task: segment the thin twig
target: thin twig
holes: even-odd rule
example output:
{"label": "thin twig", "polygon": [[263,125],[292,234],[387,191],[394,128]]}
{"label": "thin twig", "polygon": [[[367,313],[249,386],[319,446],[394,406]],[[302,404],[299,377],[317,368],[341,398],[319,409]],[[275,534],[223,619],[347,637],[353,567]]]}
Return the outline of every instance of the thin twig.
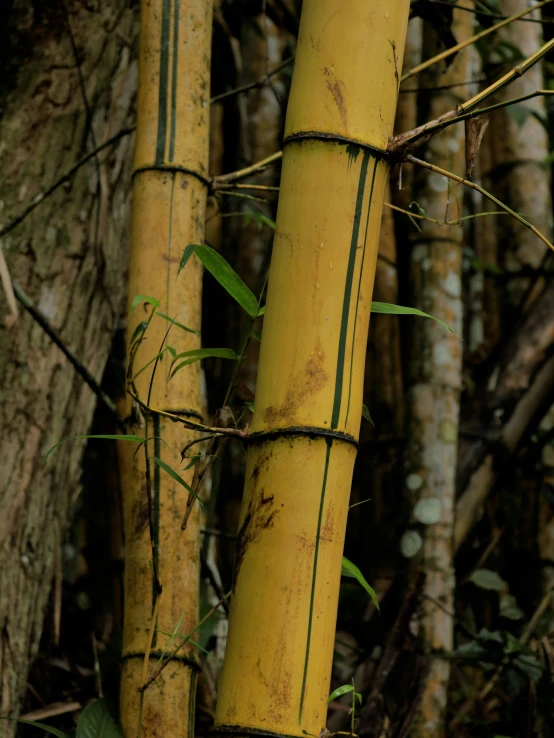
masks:
{"label": "thin twig", "polygon": [[173,413],[154,408],[142,401],[134,391],[127,389],[127,393],[140,405],[142,409],[151,414],[162,416],[183,424],[188,428],[198,431],[221,435],[238,437],[245,439],[248,435],[248,429],[224,428],[216,428],[204,425],[190,420],[186,417]]}
{"label": "thin twig", "polygon": [[195,627],[183,640],[177,647],[155,671],[149,679],[143,683],[139,690],[142,694],[150,686],[164,669],[179,652],[186,643],[190,641],[192,637],[201,627],[231,595],[229,591],[225,596],[218,601],[204,617],[199,622]]}
{"label": "thin twig", "polygon": [[543,1],[525,9],[516,14],[506,18],[498,23],[463,41],[418,65],[405,73],[401,79],[402,82],[414,75],[424,70],[438,62],[453,55],[484,37],[494,32],[553,1],[554,0],[543,0]]}
{"label": "thin twig", "polygon": [[[508,19],[509,17],[504,15],[495,13],[488,11],[481,10],[450,2],[447,0],[428,0],[429,3],[446,6],[450,8],[454,8],[471,13],[476,15],[480,15],[494,19],[501,20]],[[554,21],[550,19],[545,19],[525,18],[516,18],[517,21],[542,24],[549,24],[554,23]]]}
{"label": "thin twig", "polygon": [[284,68],[294,61],[294,55],[285,60],[268,72],[262,77],[255,81],[241,86],[215,96],[211,98],[210,103],[214,103],[256,88],[261,88],[270,82],[271,77],[275,75]]}
{"label": "thin twig", "polygon": [[99,152],[111,146],[125,136],[129,135],[135,131],[134,127],[123,129],[102,144],[96,149],[92,151],[83,157],[74,165],[58,180],[49,188],[35,197],[29,206],[0,230],[0,239],[23,221],[35,208],[51,195],[65,183],[69,181],[80,168],[89,161],[97,156]]}
{"label": "thin twig", "polygon": [[554,246],[538,229],[483,188],[476,184],[461,177],[415,157],[408,155],[406,160],[430,170],[443,176],[473,189],[479,192],[516,219],[531,231],[552,250],[554,251]]}
{"label": "thin twig", "polygon": [[[498,681],[503,672],[504,668],[510,663],[510,656],[506,655],[497,667],[488,681],[479,692],[477,692],[467,699],[449,725],[450,731],[454,731],[463,722],[463,716],[469,712],[477,702],[483,701],[492,690]],[[538,623],[551,601],[554,594],[552,587],[543,597],[524,630],[520,639],[520,642],[525,645],[528,641],[533,633]]]}
{"label": "thin twig", "polygon": [[77,373],[85,382],[100,401],[104,405],[116,422],[120,429],[125,430],[125,423],[119,414],[115,405],[111,399],[102,389],[95,379],[81,362],[65,344],[55,331],[43,314],[35,307],[30,299],[25,293],[17,284],[12,282],[14,293],[17,298],[24,308],[45,332],[53,342],[63,353],[74,368]]}
{"label": "thin twig", "polygon": [[[391,139],[387,150],[397,158],[402,158],[402,154],[411,148],[418,142],[422,143],[428,139],[430,135],[451,125],[474,115],[480,115],[490,111],[528,98],[526,96],[485,108],[478,108],[479,105],[509,84],[515,79],[520,77],[549,52],[554,46],[554,38],[518,65],[478,94],[437,118],[409,131],[400,134]],[[540,90],[528,96],[533,97],[539,94],[552,94],[546,90]]]}
{"label": "thin twig", "polygon": [[[230,173],[214,177],[212,181],[214,189],[216,189],[221,185],[237,181],[258,172],[262,171],[282,157],[282,152],[279,151],[254,164],[240,170]],[[0,231],[0,238],[3,234]]]}

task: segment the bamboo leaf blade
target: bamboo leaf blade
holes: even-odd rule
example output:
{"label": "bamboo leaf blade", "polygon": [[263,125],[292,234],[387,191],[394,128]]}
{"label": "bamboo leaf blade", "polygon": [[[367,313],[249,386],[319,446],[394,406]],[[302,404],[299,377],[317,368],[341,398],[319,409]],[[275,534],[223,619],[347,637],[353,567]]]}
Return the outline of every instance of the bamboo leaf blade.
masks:
{"label": "bamboo leaf blade", "polygon": [[152,460],[163,470],[177,482],[185,488],[199,503],[202,508],[203,506],[203,502],[188,483],[171,467],[166,463],[158,457],[152,456]]}
{"label": "bamboo leaf blade", "polygon": [[86,434],[82,435],[78,435],[69,437],[62,439],[48,450],[41,462],[41,468],[45,464],[50,455],[62,444],[70,440],[85,439],[92,439],[113,440],[143,443],[147,440],[146,439],[137,435],[129,434]]}
{"label": "bamboo leaf blade", "polygon": [[252,317],[256,317],[258,313],[258,300],[239,276],[219,253],[209,246],[197,244],[189,244],[185,249],[179,267],[179,273],[188,262],[193,253],[198,257],[204,266],[227,292]]}
{"label": "bamboo leaf blade", "polygon": [[185,366],[207,358],[219,358],[233,360],[237,360],[237,355],[232,349],[222,348],[217,348],[213,349],[196,349],[178,354],[174,357],[173,361],[174,365],[180,359],[185,359],[177,365],[173,367],[169,378],[171,379],[179,370]]}
{"label": "bamboo leaf blade", "polygon": [[0,720],[7,720],[24,724],[32,726],[38,728],[59,738],[70,738],[69,734],[62,731],[46,724],[38,721],[27,720],[20,718],[13,718],[0,716]]}
{"label": "bamboo leaf blade", "polygon": [[369,584],[358,567],[352,562],[344,556],[342,558],[342,575],[356,579],[358,582],[366,591],[370,596],[378,611],[380,610],[379,603],[376,592]]}
{"label": "bamboo leaf blade", "polygon": [[195,335],[199,335],[199,332],[171,318],[167,315],[160,312],[156,312],[157,316],[165,320],[184,331],[191,333]]}
{"label": "bamboo leaf blade", "polygon": [[151,305],[155,308],[158,308],[160,305],[160,301],[156,298],[149,296],[140,294],[135,296],[131,305],[130,311],[133,312],[140,303],[145,302]]}
{"label": "bamboo leaf blade", "polygon": [[379,314],[398,315],[411,315],[428,318],[432,319],[441,325],[455,335],[457,335],[453,329],[444,322],[436,317],[418,309],[389,303],[378,302],[372,301],[371,312]]}

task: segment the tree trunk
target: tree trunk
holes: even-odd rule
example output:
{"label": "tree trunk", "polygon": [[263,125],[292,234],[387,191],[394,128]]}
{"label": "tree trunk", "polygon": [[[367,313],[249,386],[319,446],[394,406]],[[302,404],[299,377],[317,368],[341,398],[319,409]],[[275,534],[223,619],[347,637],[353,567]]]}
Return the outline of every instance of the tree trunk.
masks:
{"label": "tree trunk", "polygon": [[342,553],[351,479],[362,408],[363,369],[384,189],[390,169],[382,154],[392,131],[406,30],[409,2],[388,3],[386,9],[353,2],[339,7],[334,0],[305,0],[303,7],[296,60],[286,122],[280,195],[261,350],[254,416],[251,429],[227,645],[215,723],[221,733],[241,735],[252,730],[298,736],[319,734],[324,727],[331,666]]}
{"label": "tree trunk", "polygon": [[[29,664],[37,650],[53,572],[73,501],[78,496],[83,440],[65,444],[41,469],[41,457],[60,438],[87,433],[96,399],[61,352],[27,313],[21,315],[11,330],[0,326],[0,384],[3,393],[0,414],[0,445],[3,460],[0,485],[0,715],[17,715]],[[0,127],[2,175],[0,194],[4,227],[86,154],[132,123],[137,70],[133,51],[137,33],[136,13],[122,0],[99,3],[74,1],[67,3],[67,16],[61,4],[20,2],[12,12],[8,44],[5,52]],[[2,246],[13,279],[25,290],[45,317],[96,379],[100,380],[123,303],[130,185],[130,137],[126,136],[92,159],[3,239]],[[86,106],[80,85],[77,61],[80,66],[87,99]],[[14,726],[4,723],[3,735],[11,735]],[[69,24],[75,42],[78,60],[73,55]]]}
{"label": "tree trunk", "polygon": [[[409,427],[405,469],[407,496],[411,509],[411,524],[401,540],[402,554],[414,558],[414,572],[421,568],[425,574],[421,635],[429,666],[420,706],[411,734],[415,738],[444,737],[450,662],[449,658],[453,647],[454,572],[452,547],[455,499],[455,477],[461,380],[462,346],[461,340],[463,311],[461,286],[463,233],[461,225],[446,226],[421,220],[420,230],[413,238],[411,270],[415,306],[443,320],[455,330],[458,336],[454,336],[433,320],[414,320],[411,329],[411,386],[408,396]],[[416,189],[415,198],[427,215],[440,221],[455,220],[462,216],[463,190],[452,186],[446,178],[425,172],[423,181]],[[424,76],[425,86],[456,85],[452,89],[433,95],[429,105],[428,118],[433,119],[450,110],[465,99],[466,88],[458,86],[469,78],[469,49],[458,53],[447,73],[432,73]],[[434,137],[427,146],[424,158],[432,164],[462,174],[464,170],[464,131],[460,125]],[[454,10],[453,33],[459,42],[472,35],[471,14],[464,10]],[[424,37],[425,58],[436,54],[435,31],[427,27]]]}

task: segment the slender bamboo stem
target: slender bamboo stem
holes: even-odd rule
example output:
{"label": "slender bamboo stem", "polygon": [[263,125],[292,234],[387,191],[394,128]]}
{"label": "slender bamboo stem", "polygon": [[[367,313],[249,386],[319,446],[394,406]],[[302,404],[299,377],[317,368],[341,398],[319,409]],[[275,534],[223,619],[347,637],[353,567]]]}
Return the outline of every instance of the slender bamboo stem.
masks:
{"label": "slender bamboo stem", "polygon": [[[473,97],[437,118],[422,125],[410,131],[395,136],[388,145],[387,150],[397,156],[414,147],[415,142],[427,140],[430,135],[451,125],[474,115],[479,115],[512,103],[505,101],[489,108],[477,109],[480,104],[502,89],[515,79],[519,78],[550,51],[554,46],[554,38],[501,78]],[[551,91],[541,90],[536,94],[551,94]],[[519,102],[517,98],[512,102]]]}
{"label": "slender bamboo stem", "polygon": [[511,16],[463,41],[433,57],[423,62],[405,73],[401,78],[402,82],[410,77],[451,56],[470,45],[471,45],[490,34],[496,31],[553,1],[551,0],[543,0],[543,1],[529,7],[518,13]]}
{"label": "slender bamboo stem", "polygon": [[497,205],[529,229],[547,246],[554,251],[554,245],[534,226],[483,188],[476,184],[464,178],[408,154],[406,160],[441,175],[458,183],[471,188],[479,192]]}

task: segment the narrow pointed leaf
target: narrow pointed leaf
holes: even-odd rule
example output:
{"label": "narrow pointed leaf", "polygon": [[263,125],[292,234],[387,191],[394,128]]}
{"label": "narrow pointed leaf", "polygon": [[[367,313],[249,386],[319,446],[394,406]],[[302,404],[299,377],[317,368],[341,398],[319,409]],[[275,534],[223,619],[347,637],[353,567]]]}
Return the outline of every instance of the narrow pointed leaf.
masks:
{"label": "narrow pointed leaf", "polygon": [[368,409],[366,405],[364,403],[362,406],[362,417],[368,421],[373,425],[374,425]]}
{"label": "narrow pointed leaf", "polygon": [[352,692],[355,688],[351,685],[342,685],[333,691],[329,696],[327,703],[328,705],[332,701],[345,694]]}
{"label": "narrow pointed leaf", "polygon": [[207,358],[219,358],[235,360],[237,356],[233,350],[225,348],[216,348],[212,349],[197,349],[177,354],[174,358],[174,363],[180,359],[185,359],[174,367],[169,378],[172,378],[179,370],[185,366]]}
{"label": "narrow pointed leaf", "polygon": [[445,323],[439,319],[418,309],[386,303],[373,301],[372,303],[371,312],[380,314],[399,315],[411,315],[429,318],[431,318],[456,336],[455,331]]}
{"label": "narrow pointed leaf", "polygon": [[191,486],[173,469],[167,464],[158,457],[152,457],[153,461],[170,476],[177,482],[180,484],[203,506],[201,499],[194,492]]}
{"label": "narrow pointed leaf", "polygon": [[159,308],[160,304],[159,300],[153,297],[144,295],[136,295],[132,302],[131,309],[131,313],[140,303],[145,302],[151,304],[155,308]]}
{"label": "narrow pointed leaf", "polygon": [[60,730],[41,722],[33,721],[29,720],[5,717],[0,716],[0,720],[8,720],[32,726],[47,732],[59,738],[69,738],[69,734],[65,733]]}
{"label": "narrow pointed leaf", "polygon": [[165,314],[160,312],[156,312],[157,316],[165,320],[179,328],[184,331],[191,333],[195,335],[199,335],[197,331],[188,327],[183,324],[178,322],[174,319],[171,318]]}
{"label": "narrow pointed leaf", "polygon": [[342,575],[345,576],[355,578],[358,582],[366,591],[370,596],[378,611],[380,609],[378,599],[375,591],[369,584],[358,567],[344,556],[342,558]]}
{"label": "narrow pointed leaf", "polygon": [[130,341],[130,345],[134,344],[137,339],[143,334],[149,324],[145,321],[141,321],[137,326],[134,331]]}
{"label": "narrow pointed leaf", "polygon": [[186,247],[180,264],[179,271],[185,266],[193,252],[198,257],[205,267],[219,283],[246,311],[252,317],[256,317],[258,310],[258,300],[238,275],[221,255],[212,248],[204,245],[191,245]]}
{"label": "narrow pointed leaf", "polygon": [[144,443],[146,439],[137,435],[113,434],[104,434],[98,435],[78,435],[65,438],[60,441],[50,448],[41,461],[41,467],[43,466],[51,454],[62,444],[70,440],[83,439],[97,439],[125,441],[133,442]]}
{"label": "narrow pointed leaf", "polygon": [[185,249],[182,256],[179,266],[178,271],[178,275],[180,272],[184,268],[195,251],[198,245],[196,244],[189,244]]}

